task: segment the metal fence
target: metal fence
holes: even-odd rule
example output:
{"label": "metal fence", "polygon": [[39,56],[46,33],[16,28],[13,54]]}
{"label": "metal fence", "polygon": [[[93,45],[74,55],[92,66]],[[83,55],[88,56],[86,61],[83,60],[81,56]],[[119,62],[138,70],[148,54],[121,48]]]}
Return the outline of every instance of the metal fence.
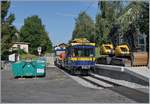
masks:
{"label": "metal fence", "polygon": [[54,65],[55,55],[54,53],[49,53],[51,54],[47,54],[44,56],[46,60],[48,65]]}

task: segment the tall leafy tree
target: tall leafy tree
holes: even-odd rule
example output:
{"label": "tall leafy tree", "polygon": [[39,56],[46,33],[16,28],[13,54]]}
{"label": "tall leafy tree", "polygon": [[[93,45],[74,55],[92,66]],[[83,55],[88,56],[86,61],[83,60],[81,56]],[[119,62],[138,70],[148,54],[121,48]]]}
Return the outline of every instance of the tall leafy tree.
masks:
{"label": "tall leafy tree", "polygon": [[149,12],[149,4],[148,2],[144,2],[140,1],[141,2],[132,1],[124,10],[121,16],[119,16],[117,20],[119,23],[121,27],[122,35],[127,38],[124,38],[126,42],[127,41],[130,45],[130,48],[134,50],[135,49],[136,49],[137,42],[137,38],[138,32],[143,33],[147,35],[147,49],[148,51],[149,38],[148,40],[149,36],[149,14],[148,16]]}
{"label": "tall leafy tree", "polygon": [[10,6],[10,1],[1,1],[1,59],[4,60],[2,59],[7,59],[9,52],[9,50],[13,43],[14,42],[16,41],[15,33],[17,32],[16,28],[12,24],[15,19],[15,15],[13,14],[8,15],[8,11]]}
{"label": "tall leafy tree", "polygon": [[147,46],[147,50],[149,53],[149,2],[141,2],[142,12],[141,10],[140,16],[138,21],[139,27],[140,32],[145,33],[147,35],[146,40],[147,44],[146,48]]}
{"label": "tall leafy tree", "polygon": [[113,26],[116,22],[117,17],[121,14],[122,10],[122,2],[118,1],[99,1],[98,4],[99,9],[98,7],[98,9],[99,11],[96,17],[96,25],[95,23],[96,31],[96,40],[97,40],[96,42],[98,45],[103,43],[108,42],[110,41],[108,37],[109,34]]}
{"label": "tall leafy tree", "polygon": [[28,42],[30,44],[30,48],[29,49],[30,53],[35,54],[37,53],[37,49],[38,47],[42,47],[42,51],[43,53],[48,52],[50,52],[52,49],[52,43],[48,36],[48,34],[45,29],[44,25],[43,25],[41,20],[37,15],[33,15],[35,16],[28,17],[24,20],[24,24],[21,28],[20,31],[20,35],[21,41]]}
{"label": "tall leafy tree", "polygon": [[137,42],[138,35],[139,33],[143,33],[147,35],[147,49],[148,51],[149,43],[149,3],[145,1],[138,1],[140,2],[135,1],[127,2],[130,3],[126,6],[123,6],[124,2],[118,1],[99,1],[98,5],[99,9],[99,11],[96,17],[96,25],[95,23],[96,31],[96,39],[98,44],[101,44],[109,41],[109,38],[113,44],[116,45],[117,45],[123,42],[123,41],[129,44],[130,48],[133,50],[137,48]]}
{"label": "tall leafy tree", "polygon": [[94,38],[95,40],[95,35],[94,30],[95,32],[94,27],[94,23],[90,16],[88,16],[85,12],[81,12],[78,17],[75,21],[75,28],[73,32],[72,39],[77,38],[83,38],[83,37],[88,39],[89,41],[94,42],[95,41]]}

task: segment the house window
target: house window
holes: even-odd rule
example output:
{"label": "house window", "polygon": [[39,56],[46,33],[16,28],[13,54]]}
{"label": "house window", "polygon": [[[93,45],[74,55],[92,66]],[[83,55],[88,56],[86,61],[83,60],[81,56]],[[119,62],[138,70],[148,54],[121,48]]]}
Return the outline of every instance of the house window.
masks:
{"label": "house window", "polygon": [[141,51],[145,51],[146,49],[145,37],[142,35],[138,37],[138,46],[140,47]]}
{"label": "house window", "polygon": [[121,43],[123,43],[123,39],[121,37],[120,42]]}
{"label": "house window", "polygon": [[139,38],[139,44],[144,44],[144,38]]}

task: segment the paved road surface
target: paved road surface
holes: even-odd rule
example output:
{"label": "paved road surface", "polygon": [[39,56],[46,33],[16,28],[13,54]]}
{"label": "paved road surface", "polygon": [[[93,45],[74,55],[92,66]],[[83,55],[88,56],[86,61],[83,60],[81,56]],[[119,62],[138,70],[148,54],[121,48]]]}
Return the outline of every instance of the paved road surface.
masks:
{"label": "paved road surface", "polygon": [[13,79],[13,78],[10,71],[8,70],[3,70],[2,73],[2,78],[1,82],[2,84],[1,88],[2,100],[3,103],[138,103],[142,102],[144,103],[148,103],[148,93],[140,92],[136,90],[131,89],[124,87],[114,87],[102,89],[94,89],[86,87],[83,86],[72,79],[65,74],[57,68],[55,67],[50,67],[52,68],[47,68],[46,72],[46,76],[45,78],[37,79]]}

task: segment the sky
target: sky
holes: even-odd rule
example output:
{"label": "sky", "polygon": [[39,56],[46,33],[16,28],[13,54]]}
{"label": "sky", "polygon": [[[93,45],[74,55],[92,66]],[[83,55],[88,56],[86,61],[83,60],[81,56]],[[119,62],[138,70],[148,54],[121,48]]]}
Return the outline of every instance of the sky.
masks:
{"label": "sky", "polygon": [[16,18],[13,24],[15,25],[18,30],[19,30],[24,23],[24,19],[30,16],[37,15],[41,18],[43,25],[45,25],[45,28],[49,35],[50,40],[52,41],[53,45],[56,45],[62,43],[68,43],[68,40],[70,40],[72,36],[72,34],[75,24],[75,19],[81,11],[83,11],[87,10],[87,14],[95,21],[95,17],[97,13],[97,1],[11,1],[11,5],[9,9],[9,14],[12,13],[14,13]]}

